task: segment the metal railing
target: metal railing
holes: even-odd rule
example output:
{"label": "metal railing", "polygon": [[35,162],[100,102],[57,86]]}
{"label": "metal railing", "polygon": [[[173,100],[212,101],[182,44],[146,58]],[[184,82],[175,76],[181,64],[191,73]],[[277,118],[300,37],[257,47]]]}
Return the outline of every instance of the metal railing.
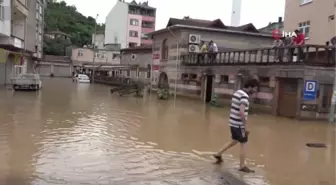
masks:
{"label": "metal railing", "polygon": [[235,50],[223,52],[213,53],[190,53],[186,55],[181,56],[182,65],[191,66],[199,66],[234,65],[304,65],[321,66],[330,67],[335,66],[335,47],[318,45],[305,45],[303,46],[293,46],[270,48],[261,48],[245,50]]}

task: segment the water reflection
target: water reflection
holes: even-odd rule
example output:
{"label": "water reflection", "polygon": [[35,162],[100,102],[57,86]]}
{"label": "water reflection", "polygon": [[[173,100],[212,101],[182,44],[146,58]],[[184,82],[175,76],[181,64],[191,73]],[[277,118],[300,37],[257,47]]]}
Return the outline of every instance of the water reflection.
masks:
{"label": "water reflection", "polygon": [[[312,122],[302,122],[268,116],[253,115],[249,118],[251,135],[248,154],[248,163],[256,169],[256,174],[245,175],[237,172],[238,162],[238,147],[224,155],[225,163],[222,167],[212,165],[211,154],[230,138],[227,123],[229,110],[208,107],[198,101],[183,99],[175,101],[160,101],[151,96],[141,99],[130,96],[122,97],[111,95],[105,85],[73,84],[70,79],[50,79],[44,81],[44,88],[39,92],[12,92],[4,89],[0,90],[0,115],[2,119],[0,126],[0,184],[98,184],[219,184],[240,183],[233,177],[228,175],[227,171],[251,184],[266,184],[277,185],[335,183],[335,127],[324,123]],[[325,149],[308,148],[304,145],[308,142],[322,142],[329,146]]]}

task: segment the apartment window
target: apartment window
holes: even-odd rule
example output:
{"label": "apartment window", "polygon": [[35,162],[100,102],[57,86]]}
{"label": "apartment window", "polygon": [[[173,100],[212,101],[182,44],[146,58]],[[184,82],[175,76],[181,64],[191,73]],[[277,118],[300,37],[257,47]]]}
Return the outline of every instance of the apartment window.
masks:
{"label": "apartment window", "polygon": [[134,43],[130,42],[129,45],[130,49],[132,47],[136,47],[137,45],[137,43]]}
{"label": "apartment window", "polygon": [[95,52],[97,53],[95,53],[95,58],[100,58],[100,53]]}
{"label": "apartment window", "polygon": [[129,32],[129,36],[132,37],[138,37],[138,32],[136,31],[130,30]]}
{"label": "apartment window", "polygon": [[312,0],[299,0],[301,1],[301,5],[302,5],[312,2]]}
{"label": "apartment window", "polygon": [[42,7],[43,6],[39,5],[39,12],[42,16]]}
{"label": "apartment window", "polygon": [[130,19],[130,25],[137,26],[139,26],[139,20],[135,19]]}
{"label": "apartment window", "polygon": [[299,23],[299,28],[300,32],[304,34],[306,38],[309,38],[310,26],[310,21],[305,21],[307,22],[303,22]]}
{"label": "apartment window", "polygon": [[113,59],[115,59],[120,58],[120,54],[118,53],[113,53],[112,58]]}
{"label": "apartment window", "polygon": [[83,50],[78,50],[78,56],[83,56]]}
{"label": "apartment window", "polygon": [[154,22],[147,21],[143,21],[142,23],[142,27],[145,28],[153,28],[154,26]]}
{"label": "apartment window", "polygon": [[5,15],[4,10],[5,12],[4,5],[4,0],[0,0],[0,20],[4,20],[5,19]]}
{"label": "apartment window", "polygon": [[146,33],[142,33],[141,35],[141,39],[147,40],[148,39],[149,39],[148,35]]}
{"label": "apartment window", "polygon": [[101,55],[102,59],[106,59],[106,53],[104,53]]}

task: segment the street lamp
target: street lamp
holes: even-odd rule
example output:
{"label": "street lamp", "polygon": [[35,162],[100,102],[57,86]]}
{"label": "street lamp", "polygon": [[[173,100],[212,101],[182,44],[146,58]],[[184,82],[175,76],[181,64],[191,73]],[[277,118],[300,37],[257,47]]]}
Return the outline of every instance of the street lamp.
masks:
{"label": "street lamp", "polygon": [[93,45],[93,68],[92,79],[92,83],[94,83],[95,77],[95,60],[96,56],[95,58],[96,50],[95,43],[96,39],[97,29],[97,19],[99,15],[99,14],[96,15],[95,24],[94,30]]}

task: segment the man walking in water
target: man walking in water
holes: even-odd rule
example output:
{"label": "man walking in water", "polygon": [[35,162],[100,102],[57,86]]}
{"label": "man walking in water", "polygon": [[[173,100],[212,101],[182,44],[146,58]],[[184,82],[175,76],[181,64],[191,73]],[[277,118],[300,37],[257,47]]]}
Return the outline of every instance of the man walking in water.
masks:
{"label": "man walking in water", "polygon": [[218,153],[214,155],[217,164],[223,163],[222,154],[230,148],[234,146],[238,143],[240,143],[240,166],[239,171],[250,173],[254,171],[245,166],[245,155],[246,145],[248,141],[248,135],[249,133],[247,127],[247,119],[249,107],[249,96],[256,92],[257,92],[258,82],[256,79],[250,79],[244,84],[244,88],[236,91],[233,95],[231,105],[229,125],[230,125],[231,133],[232,140],[223,146],[223,147]]}

